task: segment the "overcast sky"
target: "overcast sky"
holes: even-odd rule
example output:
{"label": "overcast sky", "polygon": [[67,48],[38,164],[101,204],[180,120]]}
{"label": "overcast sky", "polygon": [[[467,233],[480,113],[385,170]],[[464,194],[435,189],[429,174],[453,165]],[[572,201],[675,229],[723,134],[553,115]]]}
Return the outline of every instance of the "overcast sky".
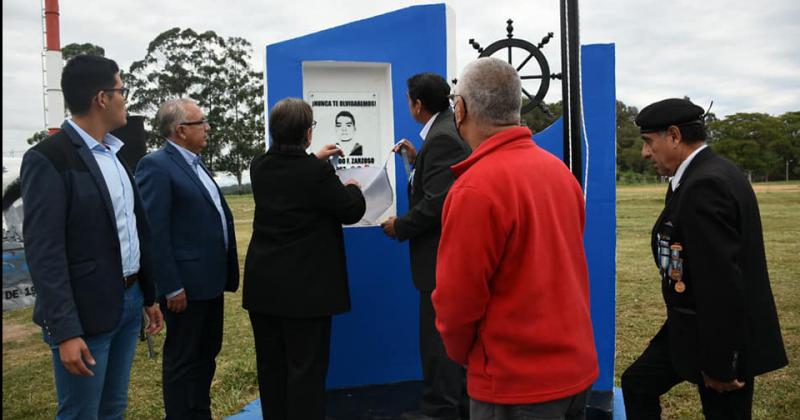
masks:
{"label": "overcast sky", "polygon": [[[738,112],[764,112],[774,115],[800,110],[800,2],[796,0],[734,1],[660,0],[585,0],[580,2],[581,44],[616,43],[617,99],[639,108],[660,98],[688,96],[705,108],[712,99],[718,117]],[[256,69],[263,70],[264,46],[281,41],[416,4],[430,4],[424,1],[333,0],[240,0],[149,0],[117,1],[61,0],[61,45],[89,42],[104,47],[107,55],[125,69],[145,55],[148,43],[158,34],[172,27],[191,28],[198,32],[212,30],[223,36],[241,36],[253,43]],[[41,66],[42,34],[40,0],[3,0],[3,156],[14,150],[17,156],[28,147],[25,140],[44,126]],[[545,49],[552,70],[560,72],[559,0],[448,0],[456,15],[457,70],[477,56],[467,40],[474,37],[483,47],[505,36],[505,19],[515,19],[515,36],[537,43],[550,30],[557,35]],[[560,100],[560,82],[552,84],[548,102]]]}

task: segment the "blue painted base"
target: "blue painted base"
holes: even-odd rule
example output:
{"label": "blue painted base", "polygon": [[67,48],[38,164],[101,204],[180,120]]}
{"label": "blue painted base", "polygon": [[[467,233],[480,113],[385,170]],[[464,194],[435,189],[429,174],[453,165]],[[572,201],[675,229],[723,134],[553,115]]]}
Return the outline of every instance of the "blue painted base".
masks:
{"label": "blue painted base", "polygon": [[614,387],[614,400],[613,405],[614,403],[613,420],[626,420],[625,408],[623,395],[620,387]]}
{"label": "blue painted base", "polygon": [[225,419],[240,420],[258,420],[262,419],[262,414],[260,400],[255,400],[244,407],[240,413],[228,417]]}

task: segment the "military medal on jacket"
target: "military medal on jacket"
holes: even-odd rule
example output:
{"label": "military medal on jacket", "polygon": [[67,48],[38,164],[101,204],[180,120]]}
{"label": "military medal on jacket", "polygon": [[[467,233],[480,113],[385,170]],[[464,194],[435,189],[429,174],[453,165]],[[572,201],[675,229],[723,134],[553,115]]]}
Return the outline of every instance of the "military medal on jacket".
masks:
{"label": "military medal on jacket", "polygon": [[683,249],[681,244],[677,242],[671,244],[671,234],[673,226],[670,220],[664,224],[663,230],[657,234],[657,240],[658,264],[661,274],[669,281],[676,293],[684,293],[686,289],[686,285],[683,279],[683,259],[680,254]]}
{"label": "military medal on jacket", "polygon": [[671,280],[675,282],[674,289],[678,293],[682,293],[686,290],[686,286],[683,280],[683,260],[680,255],[683,246],[679,243],[675,243],[670,246],[669,271],[669,276]]}

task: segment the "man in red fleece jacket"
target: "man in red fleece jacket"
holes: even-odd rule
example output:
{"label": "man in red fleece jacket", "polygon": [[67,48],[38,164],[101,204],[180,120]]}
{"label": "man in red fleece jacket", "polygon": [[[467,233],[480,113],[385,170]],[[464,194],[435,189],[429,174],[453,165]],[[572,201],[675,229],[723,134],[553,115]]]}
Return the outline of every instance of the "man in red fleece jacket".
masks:
{"label": "man in red fleece jacket", "polygon": [[518,419],[536,417],[578,419],[584,417],[587,394],[599,372],[590,316],[588,272],[583,243],[585,216],[584,200],[580,186],[561,161],[535,144],[528,128],[520,126],[521,84],[516,70],[505,61],[482,57],[465,68],[453,96],[456,128],[474,151],[468,159],[452,167],[456,180],[444,203],[442,236],[438,252],[437,286],[433,294],[436,322],[449,356],[466,367],[471,419]]}

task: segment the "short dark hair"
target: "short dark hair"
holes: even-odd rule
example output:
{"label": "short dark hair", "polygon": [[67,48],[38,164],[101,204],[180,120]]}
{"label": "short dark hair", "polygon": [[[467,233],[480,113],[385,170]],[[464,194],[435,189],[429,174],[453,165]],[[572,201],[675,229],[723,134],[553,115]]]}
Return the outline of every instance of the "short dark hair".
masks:
{"label": "short dark hair", "polygon": [[90,109],[92,98],[100,90],[114,88],[116,82],[115,75],[120,71],[116,62],[104,57],[92,55],[78,55],[69,60],[63,69],[61,80],[61,87],[66,105],[72,114],[79,115],[87,113]]}
{"label": "short dark hair", "polygon": [[433,114],[443,111],[449,107],[449,101],[448,96],[450,93],[450,87],[443,77],[434,73],[427,72],[414,75],[407,80],[408,94],[412,102],[420,100],[424,108],[429,112]]}
{"label": "short dark hair", "polygon": [[274,105],[269,114],[269,131],[272,141],[271,147],[287,150],[291,149],[296,150],[305,150],[306,132],[312,125],[313,121],[313,112],[311,106],[306,102],[298,98],[284,98]]}
{"label": "short dark hair", "polygon": [[341,111],[336,115],[334,119],[334,123],[336,123],[339,118],[343,116],[346,117],[350,118],[354,126],[355,126],[356,123],[353,114],[346,110],[342,110],[344,111]]}
{"label": "short dark hair", "polygon": [[694,123],[682,124],[677,126],[681,134],[682,141],[683,141],[689,144],[698,142],[706,140],[707,136],[706,129],[704,123],[700,122],[696,122]]}

